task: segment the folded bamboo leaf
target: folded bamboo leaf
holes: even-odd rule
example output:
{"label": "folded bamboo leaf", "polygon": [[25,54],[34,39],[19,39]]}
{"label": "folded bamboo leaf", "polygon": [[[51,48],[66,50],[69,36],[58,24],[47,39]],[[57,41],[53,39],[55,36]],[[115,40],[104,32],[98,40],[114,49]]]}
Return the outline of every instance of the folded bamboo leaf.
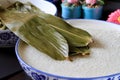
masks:
{"label": "folded bamboo leaf", "polygon": [[[25,11],[32,13],[30,12],[38,14],[40,17],[41,18],[42,18],[46,21],[47,21],[48,24],[51,24],[51,27],[55,28],[55,29],[63,35],[67,40],[69,44],[69,45],[76,46],[86,46],[91,42],[92,42],[91,36],[88,32],[81,29],[76,28],[72,26],[63,20],[59,18],[49,14],[43,13],[45,12],[40,11],[40,9],[36,8],[36,7],[29,3],[28,2],[28,6],[27,4],[23,5],[23,3],[18,2],[17,1],[14,5],[9,7],[9,9],[13,9],[14,11],[14,9],[18,11],[25,12],[27,12]],[[28,7],[29,5],[29,9]]]}
{"label": "folded bamboo leaf", "polygon": [[[13,6],[11,6],[7,9],[11,10],[6,12],[8,13],[1,14],[3,13],[0,13],[0,16],[9,28],[12,31],[17,35],[23,40],[27,43],[33,46],[39,50],[47,54],[53,58],[59,60],[63,60],[67,58],[68,56],[77,55],[78,54],[85,55],[89,53],[89,48],[85,47],[92,41],[91,35],[86,31],[81,29],[75,28],[63,20],[57,17],[53,16],[49,14],[47,14],[39,10],[35,7],[34,6],[30,7],[33,9],[34,7],[34,10],[29,9],[24,7],[21,3],[18,3]],[[70,47],[69,55],[68,54],[68,46],[67,42],[68,41]],[[54,32],[57,30],[59,32]],[[66,42],[66,40],[64,39],[68,39],[67,40]],[[44,45],[41,47],[39,46]],[[39,16],[39,17],[37,16],[38,14]],[[50,50],[50,51],[48,50],[49,48]],[[72,49],[71,47],[72,45]],[[17,8],[14,8],[15,7]],[[21,13],[22,12],[24,13]],[[59,34],[60,33],[62,34]],[[53,47],[50,47],[51,46]],[[57,51],[54,51],[55,50]]]}
{"label": "folded bamboo leaf", "polygon": [[74,27],[66,22],[60,18],[52,15],[41,12],[39,15],[39,17],[43,19],[55,29],[65,37],[70,45],[79,47],[80,46],[87,46],[90,42],[91,44],[92,40],[91,36],[87,31],[80,29]]}
{"label": "folded bamboo leaf", "polygon": [[69,56],[79,55],[77,54],[82,55],[84,56],[85,55],[89,55],[90,51],[89,46],[85,46],[83,47],[70,47]]}
{"label": "folded bamboo leaf", "polygon": [[93,41],[91,40],[90,39],[86,34],[85,36],[83,32],[83,35],[82,32],[79,34],[78,34],[71,32],[75,30],[76,33],[78,29],[74,30],[76,29],[70,29],[66,30],[64,29],[60,29],[59,27],[51,25],[53,28],[54,28],[66,38],[70,46],[76,46],[77,47],[82,46],[86,46],[91,42]]}
{"label": "folded bamboo leaf", "polygon": [[[43,37],[44,39],[44,36],[46,40],[50,42],[51,45],[49,46],[53,46],[57,49],[53,49],[52,47],[53,54],[52,52],[53,56],[58,54],[58,51],[60,51],[59,54],[65,57],[68,57],[68,46],[67,42],[64,37],[60,34],[54,29],[50,26],[48,24],[44,23],[44,20],[38,19],[40,18],[36,16],[36,17],[29,21],[31,22],[29,22],[30,24],[25,27],[31,31],[31,32],[34,31],[34,33],[31,33],[38,38],[40,38],[40,33],[42,38]],[[56,58],[60,58],[58,57],[60,56],[56,57]],[[34,25],[32,26],[31,26],[30,25]],[[36,24],[36,28],[35,26]],[[29,26],[31,27],[29,28]],[[47,51],[49,51],[48,49]]]}
{"label": "folded bamboo leaf", "polygon": [[37,16],[33,14],[27,13],[18,13],[12,12],[6,11],[8,12],[3,12],[5,13],[0,15],[0,16],[4,22],[7,27],[13,32],[21,39],[27,43],[31,45],[37,49],[48,55],[53,58],[57,60],[63,60],[67,58],[68,56],[68,46],[67,42],[64,37],[60,34],[53,28],[49,25],[45,23],[45,21],[41,19]]}

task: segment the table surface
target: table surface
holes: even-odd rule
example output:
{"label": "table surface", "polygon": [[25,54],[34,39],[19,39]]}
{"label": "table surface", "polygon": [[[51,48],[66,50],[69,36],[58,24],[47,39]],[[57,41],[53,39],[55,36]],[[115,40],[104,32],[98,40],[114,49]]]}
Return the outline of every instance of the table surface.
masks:
{"label": "table surface", "polygon": [[12,47],[10,48],[0,48],[0,65],[1,63],[0,68],[0,80],[2,79],[5,80],[16,80],[16,76],[17,78],[17,80],[30,80],[30,78],[27,78],[29,77],[25,74],[20,65],[15,54],[15,50],[14,49],[16,48]]}
{"label": "table surface", "polygon": [[[9,47],[11,48],[0,48],[0,80],[17,80],[15,79],[20,80],[30,80],[32,79],[28,77],[22,69],[19,63],[15,54],[15,48],[13,47]],[[106,12],[105,13],[107,12],[107,10],[110,6],[106,6],[105,10]],[[58,9],[57,17],[58,15],[60,18],[60,13]],[[120,8],[120,6],[116,7],[115,6],[114,10],[118,8]],[[112,4],[115,5],[119,3],[114,4],[112,2],[111,7],[112,5]],[[110,14],[108,13],[106,14],[106,15]],[[105,15],[104,19],[106,17]]]}

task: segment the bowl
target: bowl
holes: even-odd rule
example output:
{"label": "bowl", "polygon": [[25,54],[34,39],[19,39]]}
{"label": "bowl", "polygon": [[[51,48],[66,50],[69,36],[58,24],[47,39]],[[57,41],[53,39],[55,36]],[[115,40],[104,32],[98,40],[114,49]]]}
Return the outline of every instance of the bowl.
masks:
{"label": "bowl", "polygon": [[[119,48],[120,46],[116,44],[119,44],[120,36],[120,27],[119,25],[103,21],[95,20],[75,19],[72,20],[67,20],[67,22],[75,27],[80,28],[86,30],[92,35],[94,41],[95,42],[91,44],[91,51],[90,56],[86,57],[81,57],[72,62],[69,61],[65,61],[65,65],[64,63],[63,65],[64,61],[56,61],[52,59],[46,55],[45,54],[43,58],[43,53],[42,53],[38,51],[38,53],[35,53],[36,49],[32,48],[34,47],[29,46],[28,49],[25,47],[29,45],[25,43],[21,40],[18,40],[15,47],[16,56],[17,56],[19,62],[23,69],[27,74],[29,76],[34,80],[119,80],[120,78],[120,70],[119,63],[120,59],[118,55],[120,55],[120,50]],[[72,69],[69,67],[72,66]],[[79,62],[76,61],[80,60],[79,61]],[[74,66],[75,64],[75,68]],[[23,52],[24,51],[26,52]],[[52,61],[54,62],[51,62]]]}
{"label": "bowl", "polygon": [[[3,0],[0,2],[0,6],[1,5],[4,7],[8,7],[8,6],[16,1],[24,2],[25,3],[29,1],[30,2],[37,7],[43,11],[43,12],[48,13],[54,15],[56,15],[57,11],[57,9],[55,5],[50,2],[42,0],[35,0],[37,1],[31,0]],[[19,38],[12,33],[12,32],[7,29],[5,30],[0,30],[0,47],[4,47],[2,48],[7,47],[14,47],[16,43],[16,42],[18,39]]]}

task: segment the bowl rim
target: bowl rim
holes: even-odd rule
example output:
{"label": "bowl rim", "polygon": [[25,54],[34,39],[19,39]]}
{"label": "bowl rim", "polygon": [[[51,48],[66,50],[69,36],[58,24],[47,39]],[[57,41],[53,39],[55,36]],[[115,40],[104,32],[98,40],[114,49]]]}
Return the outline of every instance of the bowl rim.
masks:
{"label": "bowl rim", "polygon": [[[20,44],[21,39],[18,39],[15,46],[15,53],[19,61],[19,62],[21,61],[22,63],[26,64],[28,66],[35,71],[39,73],[41,73],[47,75],[47,76],[56,77],[56,78],[60,78],[60,79],[68,79],[68,80],[93,80],[93,79],[104,79],[104,78],[108,78],[108,79],[114,77],[115,78],[117,76],[119,77],[120,76],[120,73],[114,73],[115,74],[105,75],[105,76],[98,76],[98,77],[67,77],[67,76],[60,76],[60,75],[56,75],[51,73],[47,73],[47,72],[41,70],[39,70],[26,63],[24,60],[20,57],[20,55],[19,55],[19,50],[18,50],[19,49],[19,44]],[[92,21],[100,21],[101,22],[109,23],[114,25],[118,25],[119,24],[111,23],[111,22],[102,21],[102,20],[92,20]],[[68,22],[69,20],[79,20],[79,19],[69,19]],[[91,20],[91,19],[85,19],[85,20]],[[81,19],[80,19],[81,20]],[[83,20],[83,19],[82,20]],[[113,80],[114,80],[114,79]]]}

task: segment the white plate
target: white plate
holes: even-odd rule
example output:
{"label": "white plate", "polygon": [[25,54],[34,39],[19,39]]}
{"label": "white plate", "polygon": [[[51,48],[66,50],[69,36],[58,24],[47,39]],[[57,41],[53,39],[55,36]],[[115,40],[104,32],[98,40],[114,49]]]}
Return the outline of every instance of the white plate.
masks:
{"label": "white plate", "polygon": [[35,5],[35,6],[39,8],[43,11],[50,14],[55,15],[57,11],[57,9],[55,5],[47,1],[43,0],[28,0]]}
{"label": "white plate", "polygon": [[43,11],[50,14],[55,15],[57,11],[57,9],[55,5],[50,2],[43,0],[0,0],[0,5],[1,5],[5,7],[9,6],[10,4],[15,2],[16,1],[25,2],[23,3],[30,2],[37,7]]}

